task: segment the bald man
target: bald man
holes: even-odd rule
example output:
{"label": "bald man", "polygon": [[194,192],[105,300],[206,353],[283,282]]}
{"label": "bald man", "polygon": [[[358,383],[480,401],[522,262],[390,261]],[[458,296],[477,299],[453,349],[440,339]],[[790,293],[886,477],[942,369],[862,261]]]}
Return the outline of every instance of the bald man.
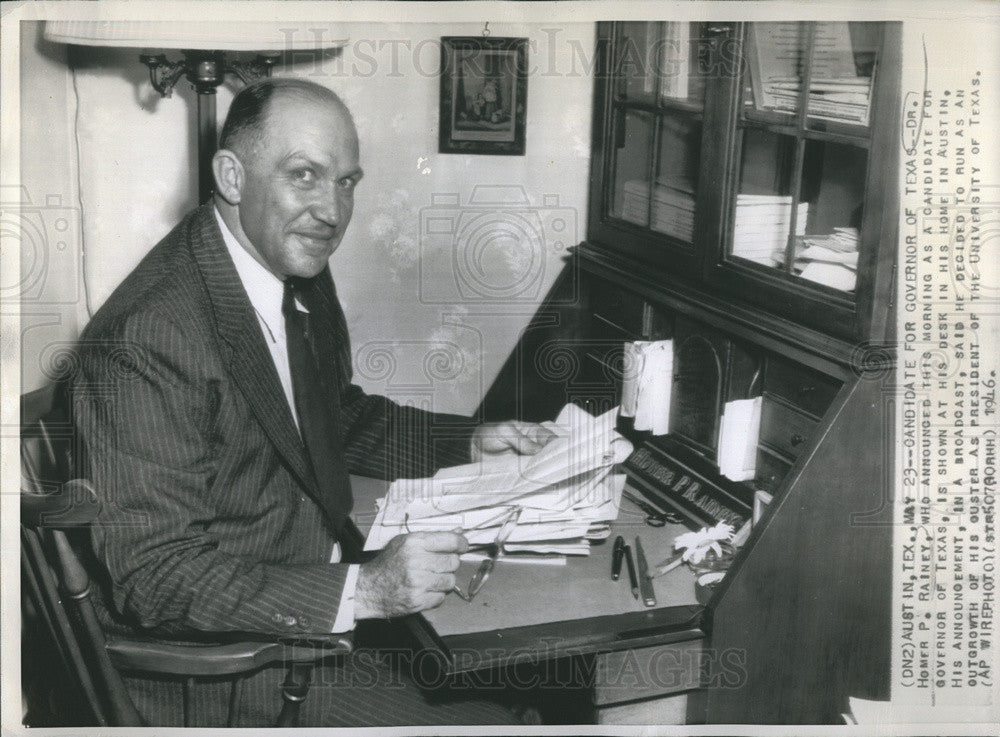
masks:
{"label": "bald man", "polygon": [[[362,178],[357,132],[348,109],[331,90],[300,79],[267,79],[244,88],[232,103],[213,162],[215,199],[192,212],[145,257],[96,314],[80,340],[81,369],[74,383],[75,417],[103,509],[92,529],[93,550],[108,574],[100,613],[107,631],[194,640],[232,632],[289,635],[349,631],[358,620],[390,618],[438,606],[452,588],[465,537],[453,532],[401,534],[373,559],[361,563],[359,534],[351,521],[350,473],[386,478],[417,477],[494,452],[536,453],[548,438],[538,426],[515,422],[478,426],[467,418],[402,407],[353,385],[349,339],[328,264],[352,217],[355,190]],[[350,726],[513,723],[511,711],[459,694],[427,699],[408,676],[381,660],[357,656],[318,676],[303,709],[303,725]],[[281,668],[269,668],[250,678],[243,687],[236,721],[242,726],[267,726],[280,711]],[[180,685],[131,677],[128,684],[138,708],[151,725],[181,724]],[[208,682],[194,689],[190,725],[224,724],[230,685]]]}

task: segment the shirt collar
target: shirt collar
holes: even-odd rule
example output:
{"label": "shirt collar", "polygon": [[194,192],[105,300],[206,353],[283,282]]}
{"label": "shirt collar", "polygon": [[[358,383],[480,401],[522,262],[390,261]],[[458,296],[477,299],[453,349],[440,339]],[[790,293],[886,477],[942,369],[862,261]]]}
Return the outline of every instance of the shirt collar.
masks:
{"label": "shirt collar", "polygon": [[[251,303],[259,318],[273,335],[284,335],[284,319],[281,308],[284,290],[283,282],[263,266],[242,246],[223,220],[220,211],[215,206],[214,213],[222,234],[225,245],[233,261],[240,279]],[[297,304],[299,309],[303,309],[301,304]]]}

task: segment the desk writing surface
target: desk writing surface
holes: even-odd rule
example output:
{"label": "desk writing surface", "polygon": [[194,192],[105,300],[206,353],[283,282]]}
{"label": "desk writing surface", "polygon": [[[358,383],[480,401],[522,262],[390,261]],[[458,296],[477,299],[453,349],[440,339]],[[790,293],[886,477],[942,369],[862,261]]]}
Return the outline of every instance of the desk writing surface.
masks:
{"label": "desk writing surface", "polygon": [[[613,538],[620,533],[633,548],[636,535],[640,536],[650,567],[669,556],[673,538],[689,530],[680,524],[654,528],[644,523],[645,515],[623,497],[620,514],[607,540],[593,545],[589,556],[569,556],[565,565],[518,563],[508,557],[499,559],[486,585],[470,604],[451,593],[439,608],[424,612],[424,616],[439,637],[445,637],[571,620],[647,612],[666,607],[697,605],[694,588],[694,576],[685,565],[654,580],[657,607],[649,610],[632,596],[625,564],[618,581],[610,580]],[[352,480],[355,498],[354,517],[362,531],[367,532],[375,513],[374,500],[386,494],[387,482],[357,477]],[[457,574],[459,584],[465,589],[479,562],[463,562]]]}

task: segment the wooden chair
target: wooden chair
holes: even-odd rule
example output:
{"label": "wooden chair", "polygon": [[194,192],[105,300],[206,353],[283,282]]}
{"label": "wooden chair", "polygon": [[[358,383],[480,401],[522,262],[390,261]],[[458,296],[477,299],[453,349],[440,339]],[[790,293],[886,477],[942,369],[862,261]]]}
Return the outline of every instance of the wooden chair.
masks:
{"label": "wooden chair", "polygon": [[[296,726],[301,703],[306,698],[313,664],[320,659],[351,652],[352,640],[339,634],[306,639],[232,642],[200,645],[106,637],[99,624],[91,595],[91,576],[70,540],[83,534],[99,513],[100,500],[90,482],[73,476],[73,434],[64,387],[54,385],[21,397],[21,450],[22,462],[21,517],[22,609],[26,623],[37,625],[76,688],[69,690],[60,682],[55,700],[75,698],[91,711],[93,726],[145,726],[126,689],[122,674],[132,672],[174,677],[183,682],[184,724],[189,727],[188,694],[197,677],[231,677],[232,685],[228,714],[231,727],[239,701],[241,677],[269,664],[286,663],[289,671],[282,687],[283,706],[276,726]],[[22,649],[22,663],[29,663],[36,654]]]}

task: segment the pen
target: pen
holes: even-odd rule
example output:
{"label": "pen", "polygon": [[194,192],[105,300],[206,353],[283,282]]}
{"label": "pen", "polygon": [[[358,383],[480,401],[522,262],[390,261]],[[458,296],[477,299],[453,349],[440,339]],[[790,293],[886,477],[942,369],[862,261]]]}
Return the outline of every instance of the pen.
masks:
{"label": "pen", "polygon": [[629,576],[631,589],[633,597],[638,600],[639,596],[639,590],[635,566],[631,548],[627,543],[624,547],[624,555]]}
{"label": "pen", "polygon": [[619,580],[625,546],[624,538],[620,535],[616,537],[614,542],[612,564],[612,572],[611,576],[612,580]]}

